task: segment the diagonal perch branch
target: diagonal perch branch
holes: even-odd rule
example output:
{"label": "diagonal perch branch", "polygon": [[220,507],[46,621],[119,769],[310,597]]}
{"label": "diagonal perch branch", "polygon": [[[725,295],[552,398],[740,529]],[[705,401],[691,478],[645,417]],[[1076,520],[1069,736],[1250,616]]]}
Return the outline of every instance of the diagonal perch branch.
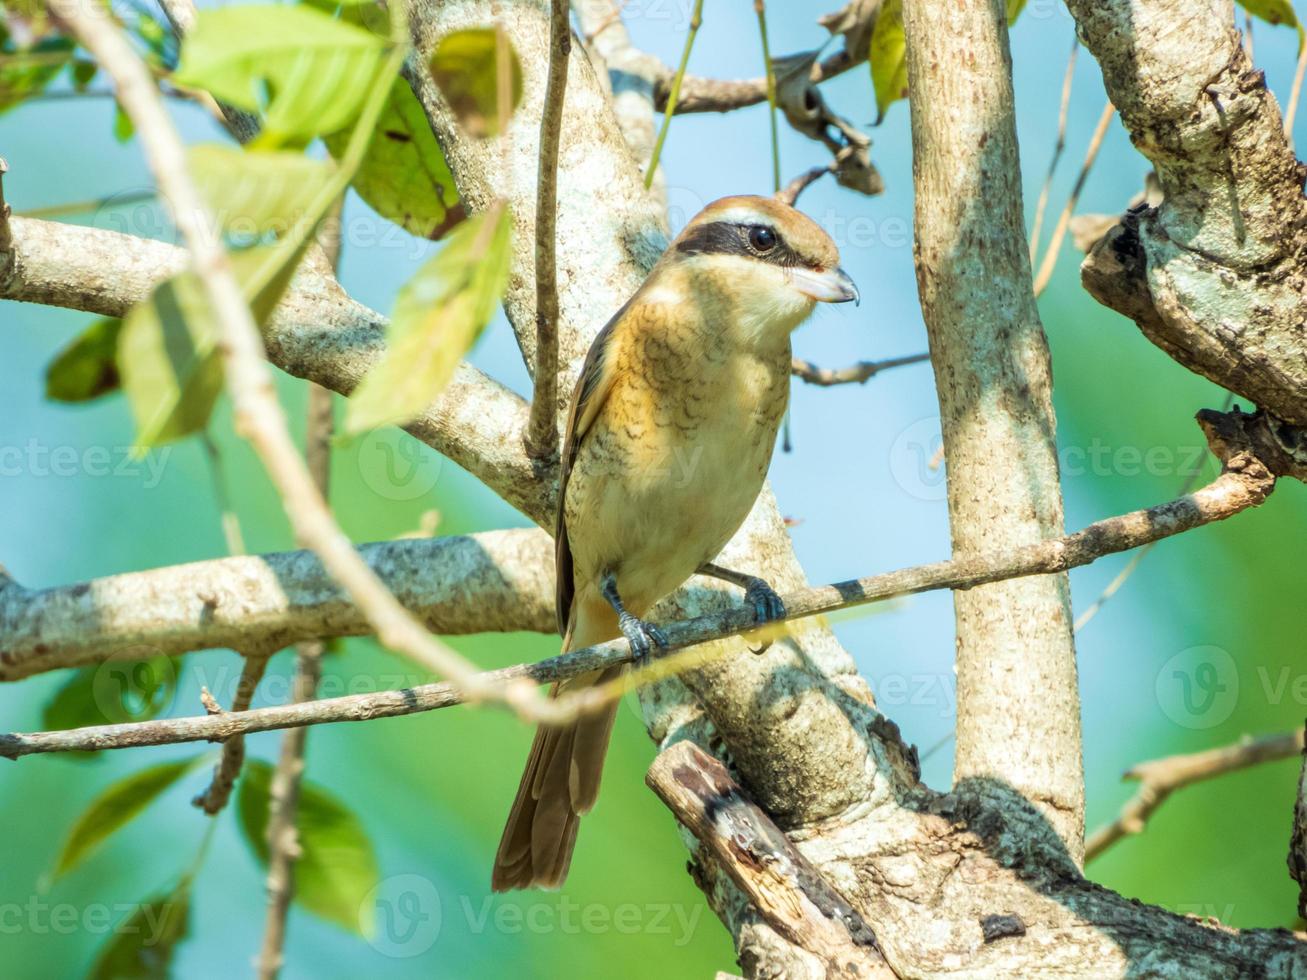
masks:
{"label": "diagonal perch branch", "polygon": [[690,741],[681,741],[662,752],[647,771],[646,782],[749,899],[750,904],[782,938],[821,959],[832,977],[895,977],[879,950],[872,930],[854,908],[820,875],[762,809],[746,797],[721,762]]}
{"label": "diagonal perch branch", "polygon": [[[1104,555],[1121,552],[1227,518],[1264,502],[1273,490],[1278,476],[1245,448],[1226,458],[1224,471],[1208,485],[1169,502],[1100,521],[1072,534],[1027,545],[971,555],[860,579],[792,592],[782,597],[789,621],[941,588],[960,590],[1018,577],[1062,572],[1091,563]],[[170,719],[51,732],[0,735],[0,754],[14,759],[23,755],[76,750],[88,751],[228,738],[235,734],[315,724],[398,716],[449,707],[465,700],[457,689],[447,684],[427,684],[402,690],[351,696],[207,717]],[[557,656],[532,665],[518,665],[478,676],[479,685],[497,685],[525,678],[537,683],[552,682],[628,661],[631,655],[625,641],[617,640]],[[724,612],[667,624],[668,650],[680,650],[757,630],[751,609],[735,607]],[[553,702],[558,720],[597,708],[623,692],[624,688],[595,689]],[[1217,419],[1257,418],[1235,412]]]}

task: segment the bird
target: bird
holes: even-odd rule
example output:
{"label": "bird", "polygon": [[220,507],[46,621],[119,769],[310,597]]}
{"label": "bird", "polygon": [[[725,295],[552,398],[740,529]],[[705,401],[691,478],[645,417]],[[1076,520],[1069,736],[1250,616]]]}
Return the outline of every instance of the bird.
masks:
{"label": "bird", "polygon": [[[662,629],[643,618],[653,605],[698,573],[741,586],[758,622],[784,618],[783,602],[762,578],[712,563],[748,515],[764,483],[789,394],[792,332],[822,303],[859,302],[858,288],[840,266],[839,248],[815,220],[775,198],[733,195],[710,203],[677,234],[637,291],[599,332],[588,351],[572,396],[560,460],[560,492],[555,532],[556,608],[565,653],[624,636],[637,662],[668,643]],[[492,890],[561,887],[571,862],[580,817],[595,805],[617,706],[563,724],[539,727],[495,857]],[[617,677],[626,666],[618,664],[554,684],[554,697]]]}

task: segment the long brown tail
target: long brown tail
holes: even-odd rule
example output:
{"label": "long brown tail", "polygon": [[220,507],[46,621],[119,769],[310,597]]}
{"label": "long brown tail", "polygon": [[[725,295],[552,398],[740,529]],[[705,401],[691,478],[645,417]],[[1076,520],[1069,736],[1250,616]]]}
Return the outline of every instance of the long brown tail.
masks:
{"label": "long brown tail", "polygon": [[[492,877],[493,891],[533,887],[557,888],[563,883],[570,865],[580,817],[591,809],[597,799],[604,761],[617,709],[615,702],[603,711],[562,727],[539,727],[496,856]],[[614,617],[605,609],[588,616],[579,602],[563,650],[577,650],[619,636]],[[555,685],[553,696],[606,681],[620,674],[622,666],[587,673]]]}

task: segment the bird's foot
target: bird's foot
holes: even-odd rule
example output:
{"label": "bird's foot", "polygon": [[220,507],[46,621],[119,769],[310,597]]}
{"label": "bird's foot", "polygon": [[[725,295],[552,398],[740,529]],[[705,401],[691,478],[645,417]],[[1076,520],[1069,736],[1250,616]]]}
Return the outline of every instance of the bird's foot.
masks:
{"label": "bird's foot", "polygon": [[655,646],[665,650],[669,643],[667,636],[658,626],[638,618],[628,612],[623,611],[619,615],[619,628],[627,640],[635,662],[639,663],[648,658]]}
{"label": "bird's foot", "polygon": [[761,578],[750,576],[747,581],[745,593],[745,600],[752,605],[757,621],[761,623],[784,619],[786,614],[782,599],[768,583]]}

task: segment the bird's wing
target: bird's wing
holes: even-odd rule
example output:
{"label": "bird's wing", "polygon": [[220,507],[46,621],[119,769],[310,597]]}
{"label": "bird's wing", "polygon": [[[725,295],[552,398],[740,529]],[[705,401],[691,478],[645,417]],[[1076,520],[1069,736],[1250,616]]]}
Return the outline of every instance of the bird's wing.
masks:
{"label": "bird's wing", "polygon": [[614,375],[611,354],[616,327],[634,301],[633,296],[597,334],[587,354],[573,394],[564,440],[555,533],[556,561],[556,608],[560,633],[566,635],[574,591],[572,555],[565,520],[565,501],[570,473],[580,445],[611,389]]}

